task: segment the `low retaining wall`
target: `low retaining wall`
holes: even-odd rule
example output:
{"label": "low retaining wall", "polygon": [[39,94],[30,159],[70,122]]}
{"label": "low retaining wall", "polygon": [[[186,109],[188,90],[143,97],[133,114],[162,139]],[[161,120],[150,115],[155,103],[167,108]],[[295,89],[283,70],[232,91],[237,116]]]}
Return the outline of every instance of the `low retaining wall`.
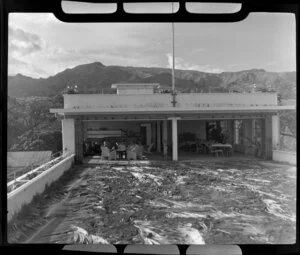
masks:
{"label": "low retaining wall", "polygon": [[273,159],[274,161],[288,163],[296,165],[296,154],[295,152],[281,151],[277,150],[273,150]]}
{"label": "low retaining wall", "polygon": [[9,221],[13,215],[19,212],[23,205],[30,203],[35,195],[42,193],[45,189],[46,185],[50,185],[50,184],[58,179],[67,170],[74,164],[74,159],[75,155],[74,154],[59,162],[55,165],[51,167],[25,184],[8,194],[7,203],[7,207],[8,211],[7,220]]}

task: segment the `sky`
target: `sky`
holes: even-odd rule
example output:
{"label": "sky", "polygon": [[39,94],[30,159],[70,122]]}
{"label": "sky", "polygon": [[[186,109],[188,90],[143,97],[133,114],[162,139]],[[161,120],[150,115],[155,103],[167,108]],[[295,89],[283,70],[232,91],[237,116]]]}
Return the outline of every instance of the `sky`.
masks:
{"label": "sky", "polygon": [[[172,28],[171,23],[66,23],[59,21],[52,13],[11,13],[9,17],[9,24],[8,75],[14,75],[18,73],[35,78],[46,78],[64,70],[82,64],[94,62],[100,62],[106,65],[135,66],[144,67],[161,67],[170,68],[172,64]],[[245,70],[256,68],[274,72],[296,71],[296,26],[294,14],[266,13],[252,13],[243,21],[232,23],[175,23],[175,69],[192,70],[215,73]]]}

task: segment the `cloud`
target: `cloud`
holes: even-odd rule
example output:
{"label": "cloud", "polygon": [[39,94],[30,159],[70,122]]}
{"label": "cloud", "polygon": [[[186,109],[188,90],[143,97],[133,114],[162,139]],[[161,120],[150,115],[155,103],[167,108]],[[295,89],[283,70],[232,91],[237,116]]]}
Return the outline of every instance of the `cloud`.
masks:
{"label": "cloud", "polygon": [[[157,66],[157,60],[155,56],[145,56],[136,52],[116,50],[86,49],[67,49],[57,46],[52,45],[46,47],[40,52],[31,57],[27,56],[23,58],[12,56],[9,57],[9,75],[13,75],[20,73],[32,77],[37,78],[41,77],[45,78],[63,71],[68,68],[72,68],[80,65],[98,61],[106,65],[135,66],[140,66],[147,67]],[[39,65],[35,63],[43,63]]]}
{"label": "cloud", "polygon": [[[224,70],[218,68],[214,68],[209,65],[206,65],[202,66],[190,63],[179,57],[175,57],[175,67],[176,69],[187,70],[192,70],[204,72],[213,73],[220,73],[224,71]],[[170,68],[172,68],[173,64],[173,60],[172,55],[171,53],[166,54],[166,55],[168,59],[168,63],[167,67]]]}
{"label": "cloud", "polygon": [[8,59],[8,74],[11,75],[15,75],[19,73],[23,74],[24,75],[36,78],[49,76],[49,73],[33,64],[25,61],[19,60],[18,59],[11,56]]}
{"label": "cloud", "polygon": [[80,49],[76,50],[72,49],[67,50],[60,47],[48,50],[46,57],[50,62],[56,63],[55,71],[61,71],[65,68],[70,68],[80,64],[83,64],[98,61],[102,62],[105,65],[135,66],[153,66],[157,65],[156,61],[156,57],[151,55],[147,56],[137,52],[127,51],[124,49],[112,50],[90,49]]}
{"label": "cloud", "polygon": [[32,26],[36,25],[41,26],[46,26],[53,23],[59,23],[60,21],[51,13],[13,13],[9,14],[9,24],[10,24],[18,26],[25,24]]}
{"label": "cloud", "polygon": [[266,62],[265,65],[265,66],[269,67],[276,66],[278,63],[278,61],[268,61],[270,62]]}
{"label": "cloud", "polygon": [[33,77],[39,77],[48,75],[49,74],[34,63],[40,63],[40,62],[32,60],[33,55],[42,52],[45,47],[46,43],[41,37],[36,34],[28,32],[14,25],[10,24],[9,29],[9,40],[8,45],[9,43],[8,60],[8,71],[9,75],[13,75],[19,73]]}
{"label": "cloud", "polygon": [[23,56],[37,52],[43,49],[45,45],[45,42],[36,34],[30,33],[23,30],[14,26],[10,26],[9,29],[9,54],[13,55],[14,56]]}
{"label": "cloud", "polygon": [[191,51],[192,54],[199,53],[205,51],[205,48],[197,48]]}

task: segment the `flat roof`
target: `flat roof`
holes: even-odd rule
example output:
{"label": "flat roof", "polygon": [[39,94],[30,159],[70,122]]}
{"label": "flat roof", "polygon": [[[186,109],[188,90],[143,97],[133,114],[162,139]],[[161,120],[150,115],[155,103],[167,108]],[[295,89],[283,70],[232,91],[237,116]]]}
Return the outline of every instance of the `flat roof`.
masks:
{"label": "flat roof", "polygon": [[145,87],[155,87],[159,86],[159,83],[119,83],[115,84],[112,84],[111,88],[126,87],[140,87],[138,86]]}

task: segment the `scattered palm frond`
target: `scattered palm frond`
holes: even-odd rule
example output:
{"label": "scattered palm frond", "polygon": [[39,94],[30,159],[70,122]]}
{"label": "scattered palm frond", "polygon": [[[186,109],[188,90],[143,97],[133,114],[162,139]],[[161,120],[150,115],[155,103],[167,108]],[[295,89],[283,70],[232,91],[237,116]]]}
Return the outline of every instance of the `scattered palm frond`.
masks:
{"label": "scattered palm frond", "polygon": [[101,237],[93,235],[89,235],[87,231],[82,228],[72,225],[71,226],[71,231],[69,231],[70,235],[69,234],[69,239],[68,241],[72,243],[87,244],[109,244],[108,241]]}

